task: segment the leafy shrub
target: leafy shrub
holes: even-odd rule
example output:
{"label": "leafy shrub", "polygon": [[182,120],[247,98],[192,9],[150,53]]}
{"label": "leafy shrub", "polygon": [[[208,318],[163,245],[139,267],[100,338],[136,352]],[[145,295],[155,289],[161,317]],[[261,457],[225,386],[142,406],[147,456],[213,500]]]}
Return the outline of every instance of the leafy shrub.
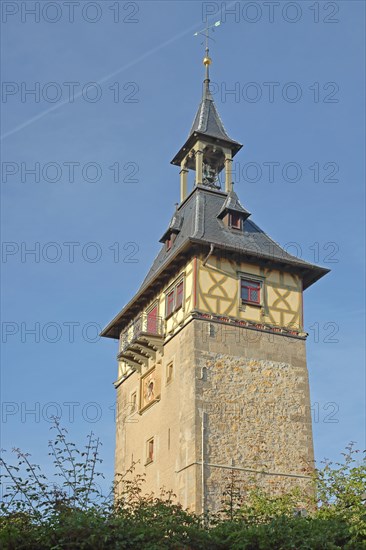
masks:
{"label": "leafy shrub", "polygon": [[7,550],[81,550],[132,549],[155,550],[167,548],[174,550],[261,550],[314,549],[334,550],[338,549],[355,550],[366,548],[365,485],[365,462],[357,461],[357,452],[350,445],[344,454],[344,462],[333,465],[328,462],[316,474],[317,502],[309,502],[306,517],[294,513],[300,495],[295,491],[274,497],[258,489],[251,490],[243,502],[236,488],[234,474],[223,498],[223,512],[218,516],[200,517],[175,504],[173,493],[162,491],[159,497],[144,494],[143,487],[144,479],[143,475],[134,475],[134,464],[128,472],[118,476],[110,494],[103,496],[96,481],[102,474],[98,473],[100,441],[91,432],[84,450],[80,451],[67,438],[67,433],[56,420],[53,428],[56,432],[55,439],[49,442],[49,454],[52,458],[59,483],[50,482],[28,455],[19,449],[13,449],[17,459],[16,465],[11,465],[1,457],[0,462],[3,470],[2,483],[8,487],[0,506],[0,547]]}

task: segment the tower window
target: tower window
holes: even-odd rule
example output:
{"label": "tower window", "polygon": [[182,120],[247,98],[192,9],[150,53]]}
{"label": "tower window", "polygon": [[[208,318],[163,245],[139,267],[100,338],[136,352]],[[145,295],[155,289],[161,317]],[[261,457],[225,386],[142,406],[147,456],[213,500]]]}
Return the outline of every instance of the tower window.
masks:
{"label": "tower window", "polygon": [[152,438],[147,441],[146,456],[146,463],[144,464],[148,464],[154,461],[154,438]]}
{"label": "tower window", "polygon": [[176,305],[175,309],[179,309],[182,305],[183,301],[183,281],[182,281],[177,285],[176,290]]}
{"label": "tower window", "polygon": [[131,394],[131,414],[135,412],[137,408],[137,393],[136,391]]}
{"label": "tower window", "polygon": [[239,213],[233,212],[229,214],[229,226],[232,228],[240,230],[242,229],[242,217]]}
{"label": "tower window", "polygon": [[173,313],[182,307],[183,303],[184,285],[184,281],[180,280],[166,295],[166,319]]}
{"label": "tower window", "polygon": [[173,289],[167,294],[166,299],[166,317],[168,317],[173,313],[174,309],[174,301],[175,289]]}
{"label": "tower window", "polygon": [[167,365],[166,376],[166,382],[168,383],[172,380],[173,376],[173,362],[171,362]]}
{"label": "tower window", "polygon": [[262,282],[255,281],[248,279],[241,279],[241,299],[243,303],[246,303],[259,305],[261,300],[261,288]]}

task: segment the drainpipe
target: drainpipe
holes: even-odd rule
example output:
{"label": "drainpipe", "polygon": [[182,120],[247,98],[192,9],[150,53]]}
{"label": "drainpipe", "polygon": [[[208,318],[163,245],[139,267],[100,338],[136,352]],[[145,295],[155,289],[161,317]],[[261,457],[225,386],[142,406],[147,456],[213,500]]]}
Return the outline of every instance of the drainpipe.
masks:
{"label": "drainpipe", "polygon": [[212,254],[214,250],[214,245],[212,242],[210,245],[210,250],[208,254],[204,260],[203,259],[203,264],[201,265],[205,266],[208,260]]}
{"label": "drainpipe", "polygon": [[205,421],[205,413],[203,409],[202,410],[201,435],[201,489],[202,495],[201,493],[202,508],[203,522],[205,522],[204,516],[205,508],[205,475],[204,452],[204,443]]}
{"label": "drainpipe", "polygon": [[194,311],[196,309],[197,301],[197,257],[194,257],[193,272],[193,307]]}

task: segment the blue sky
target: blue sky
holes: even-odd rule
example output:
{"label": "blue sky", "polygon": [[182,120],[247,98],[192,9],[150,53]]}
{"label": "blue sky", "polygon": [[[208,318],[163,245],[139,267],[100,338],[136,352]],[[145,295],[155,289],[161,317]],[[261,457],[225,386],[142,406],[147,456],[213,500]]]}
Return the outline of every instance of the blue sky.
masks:
{"label": "blue sky", "polygon": [[[192,34],[204,26],[203,18],[208,9],[212,21],[223,19],[212,46],[212,85],[216,103],[230,136],[245,144],[236,158],[235,190],[257,224],[281,245],[305,259],[333,269],[331,273],[305,292],[305,326],[309,334],[307,351],[314,419],[315,458],[335,458],[351,439],[361,448],[365,445],[364,304],[364,62],[364,5],[363,1],[275,3],[270,10],[268,3],[124,2],[107,2],[77,2],[72,23],[68,7],[62,2],[35,15],[24,12],[36,3],[2,2],[2,171],[2,351],[1,396],[3,404],[1,448],[19,446],[32,453],[36,463],[46,464],[47,442],[50,436],[47,417],[59,411],[73,439],[80,443],[91,428],[103,439],[104,470],[109,484],[113,470],[114,436],[113,412],[117,343],[96,337],[97,328],[105,326],[134,294],[158,250],[160,238],[179,199],[179,173],[169,162],[184,142],[200,100],[203,76],[201,40]],[[39,96],[25,93],[33,88]],[[36,167],[36,176],[26,171]]]}

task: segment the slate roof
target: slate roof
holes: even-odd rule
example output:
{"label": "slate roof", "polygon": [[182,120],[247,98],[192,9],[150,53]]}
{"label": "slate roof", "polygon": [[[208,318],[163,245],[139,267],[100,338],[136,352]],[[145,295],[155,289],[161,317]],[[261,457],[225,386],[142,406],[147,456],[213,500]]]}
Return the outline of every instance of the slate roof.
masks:
{"label": "slate roof", "polygon": [[179,215],[181,225],[170,251],[163,245],[152,266],[135,296],[112,322],[102,332],[103,336],[115,337],[113,327],[122,322],[124,316],[128,310],[178,254],[192,247],[192,243],[207,246],[207,252],[212,244],[217,249],[232,251],[237,254],[238,259],[257,262],[259,259],[268,260],[286,270],[294,270],[302,276],[304,289],[311,285],[326,274],[329,270],[297,258],[286,252],[250,219],[245,219],[243,231],[234,230],[227,227],[218,216],[228,198],[228,194],[221,191],[212,190],[203,186],[196,186],[188,197],[179,207],[177,211]]}
{"label": "slate roof", "polygon": [[205,83],[203,96],[191,128],[189,135],[190,136],[196,132],[236,144],[239,144],[230,138],[227,133],[208,87],[209,82]]}
{"label": "slate roof", "polygon": [[170,257],[186,240],[209,245],[214,244],[219,248],[236,250],[239,255],[261,257],[310,271],[304,278],[304,289],[330,270],[315,265],[295,257],[285,251],[250,219],[245,219],[243,231],[233,230],[225,226],[218,216],[228,196],[225,192],[211,190],[202,186],[196,186],[192,193],[180,207],[179,211],[183,219],[181,231],[177,235],[171,250],[167,251],[164,246],[158,254],[150,270],[144,280],[141,289],[149,284],[158,270],[169,261]]}

